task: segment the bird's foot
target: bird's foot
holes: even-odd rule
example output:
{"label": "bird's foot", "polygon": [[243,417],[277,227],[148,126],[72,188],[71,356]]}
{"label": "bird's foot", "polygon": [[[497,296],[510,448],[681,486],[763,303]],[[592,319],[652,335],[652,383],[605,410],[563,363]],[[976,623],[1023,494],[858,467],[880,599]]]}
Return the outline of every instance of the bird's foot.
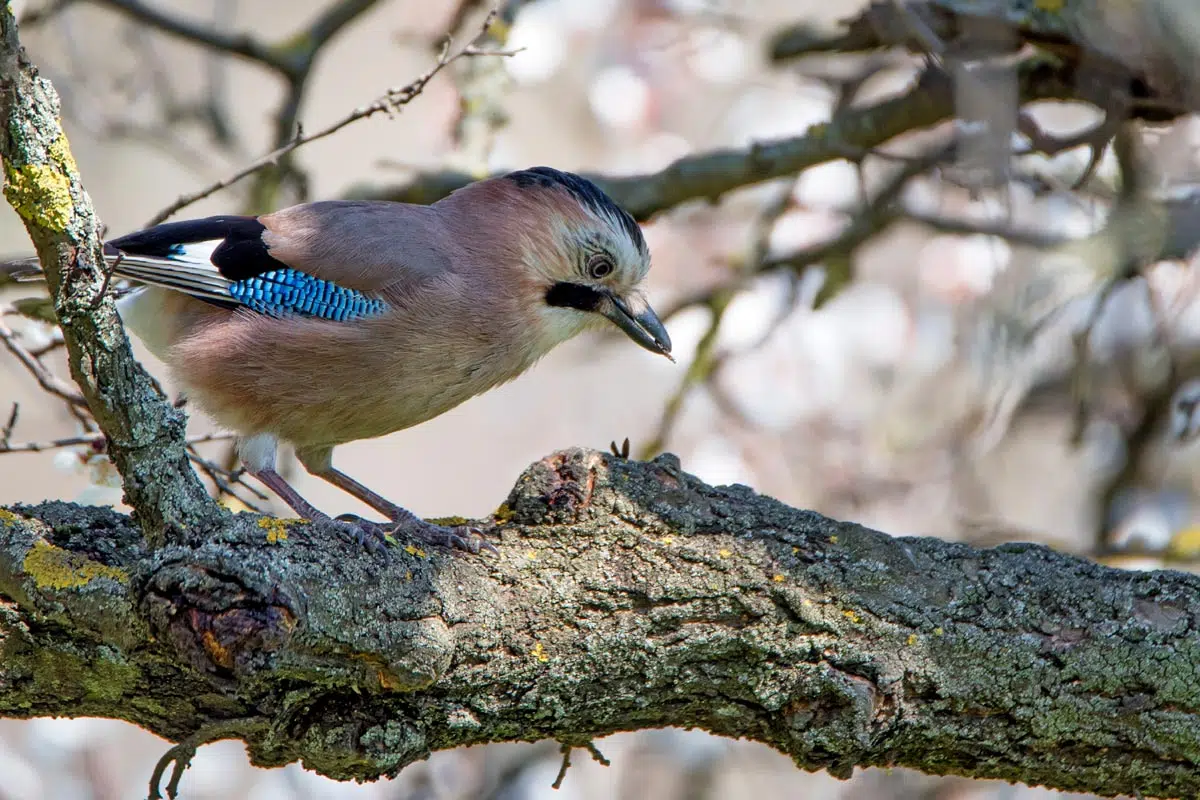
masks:
{"label": "bird's foot", "polygon": [[342,534],[355,544],[376,555],[381,555],[386,558],[388,553],[387,549],[388,545],[395,542],[392,533],[395,525],[375,522],[361,518],[354,514],[346,513],[335,518],[334,522]]}
{"label": "bird's foot", "polygon": [[406,536],[429,545],[451,548],[475,554],[485,549],[498,554],[496,547],[486,540],[478,529],[465,526],[442,526],[414,517],[389,523],[376,523],[348,513],[337,516],[337,520],[354,542],[374,553],[386,553],[389,544],[396,544],[398,538]]}
{"label": "bird's foot", "polygon": [[405,534],[430,545],[462,550],[476,555],[482,550],[487,550],[498,555],[498,549],[488,541],[479,529],[463,525],[449,526],[440,525],[417,518],[403,520],[397,523],[395,529],[397,533]]}

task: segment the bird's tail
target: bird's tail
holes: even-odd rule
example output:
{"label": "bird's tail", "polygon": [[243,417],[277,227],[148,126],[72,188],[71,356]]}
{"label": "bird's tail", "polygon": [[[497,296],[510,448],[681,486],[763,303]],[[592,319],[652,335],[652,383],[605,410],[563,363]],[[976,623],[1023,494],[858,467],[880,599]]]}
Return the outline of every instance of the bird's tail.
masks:
{"label": "bird's tail", "polygon": [[[176,251],[164,257],[127,254],[108,244],[104,246],[105,263],[115,278],[182,291],[207,300],[230,304],[229,281],[220,274],[207,258],[215,242],[200,243],[202,252],[192,252],[196,246],[178,246]],[[39,282],[44,276],[38,256],[24,256],[0,261],[0,287],[13,284]]]}
{"label": "bird's tail", "polygon": [[34,256],[29,256],[8,260],[0,260],[0,286],[13,283],[33,282],[42,279],[42,271],[38,257]]}

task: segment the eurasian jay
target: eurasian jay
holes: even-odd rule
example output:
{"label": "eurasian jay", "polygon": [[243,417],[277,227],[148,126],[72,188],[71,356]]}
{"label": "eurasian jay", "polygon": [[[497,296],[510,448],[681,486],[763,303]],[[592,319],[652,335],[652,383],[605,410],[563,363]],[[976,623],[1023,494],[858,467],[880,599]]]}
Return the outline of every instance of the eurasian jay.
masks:
{"label": "eurasian jay", "polygon": [[301,518],[329,521],[276,472],[277,445],[291,443],[303,467],[382,513],[392,524],[338,520],[377,547],[383,534],[397,532],[424,542],[478,552],[481,543],[467,527],[448,528],[424,521],[333,467],[331,454],[337,444],[384,435],[425,422],[498,385],[514,379],[560,343],[607,319],[642,347],[670,358],[669,334],[639,290],[651,260],[637,221],[590,181],[570,173],[539,167],[475,182],[428,206],[389,202],[325,201],[302,204],[260,216],[219,216],[162,224],[106,242],[104,256],[114,275],[145,284],[117,301],[122,321],[163,361],[195,404],[238,435],[238,453],[247,470],[279,496]]}

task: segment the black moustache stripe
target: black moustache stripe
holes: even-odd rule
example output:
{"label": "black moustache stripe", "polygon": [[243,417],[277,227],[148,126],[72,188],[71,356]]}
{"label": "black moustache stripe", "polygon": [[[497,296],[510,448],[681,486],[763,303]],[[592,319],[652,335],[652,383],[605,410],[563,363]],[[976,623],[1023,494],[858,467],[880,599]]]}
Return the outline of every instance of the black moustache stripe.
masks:
{"label": "black moustache stripe", "polygon": [[546,303],[551,306],[573,308],[583,311],[592,312],[598,309],[603,299],[603,294],[595,289],[584,285],[568,282],[559,282],[552,285],[545,295]]}

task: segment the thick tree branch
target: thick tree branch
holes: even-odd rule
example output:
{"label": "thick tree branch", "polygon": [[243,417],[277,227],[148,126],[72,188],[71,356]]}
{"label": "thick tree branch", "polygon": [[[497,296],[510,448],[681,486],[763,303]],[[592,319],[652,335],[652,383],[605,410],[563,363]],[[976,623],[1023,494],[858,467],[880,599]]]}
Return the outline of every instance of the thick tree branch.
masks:
{"label": "thick tree branch", "polygon": [[529,468],[497,515],[498,559],[399,549],[387,565],[320,529],[243,513],[203,544],[147,552],[124,517],[109,511],[54,503],[0,512],[0,716],[96,715],[130,720],[172,740],[200,742],[213,735],[243,738],[256,765],[280,765],[296,760],[335,778],[369,778],[393,773],[436,750],[492,741],[552,738],[574,744],[616,731],[673,725],[756,739],[790,754],[801,767],[847,776],[855,765],[902,765],[929,772],[1000,778],[1106,795],[1195,796],[1200,787],[1200,578],[1171,572],[1125,573],[1029,544],[981,550],[928,538],[896,538],[785,506],[742,487],[713,488],[680,471],[672,455],[647,463],[575,449],[549,457]]}
{"label": "thick tree branch", "polygon": [[40,258],[68,352],[70,369],[91,411],[110,441],[112,458],[123,478],[126,496],[138,513],[147,535],[156,541],[189,528],[201,530],[219,520],[219,511],[192,470],[184,449],[184,416],[169,405],[132,354],[112,300],[105,291],[109,283],[101,253],[96,218],[60,123],[58,98],[49,81],[40,78],[18,43],[16,24],[8,3],[0,4],[0,158],[4,172],[4,194],[23,221]]}

